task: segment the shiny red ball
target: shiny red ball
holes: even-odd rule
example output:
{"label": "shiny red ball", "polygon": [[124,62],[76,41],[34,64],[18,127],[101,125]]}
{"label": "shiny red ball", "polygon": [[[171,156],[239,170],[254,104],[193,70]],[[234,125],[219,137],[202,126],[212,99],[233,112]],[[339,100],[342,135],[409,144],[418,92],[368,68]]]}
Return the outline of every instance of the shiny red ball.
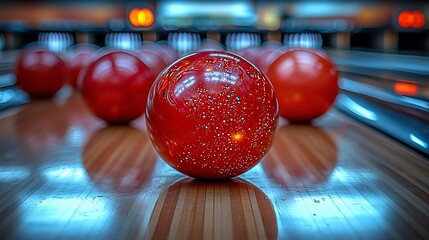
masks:
{"label": "shiny red ball", "polygon": [[164,69],[167,65],[165,61],[161,56],[157,54],[152,51],[144,50],[146,49],[142,49],[135,53],[150,69],[153,72],[154,76],[158,76]]}
{"label": "shiny red ball", "polygon": [[32,47],[27,49],[23,50],[16,63],[15,73],[16,75],[16,84],[32,98],[38,98],[51,97],[60,90],[65,83],[67,71],[65,63],[57,54],[41,47]]}
{"label": "shiny red ball", "polygon": [[167,163],[177,170],[194,178],[207,179],[226,179],[234,177],[245,172],[257,164],[270,149],[278,121],[278,107],[275,93],[273,87],[263,73],[242,57],[231,53],[220,51],[204,51],[186,56],[168,67],[158,78],[154,84],[149,94],[146,113],[147,127],[153,144],[160,155]]}
{"label": "shiny red ball", "polygon": [[80,81],[79,88],[83,98],[92,113],[98,117],[110,123],[127,123],[141,116],[145,110],[148,93],[155,78],[153,74],[147,66],[136,56],[130,53],[123,51],[111,51],[101,56],[88,65],[87,69]]}
{"label": "shiny red ball", "polygon": [[95,46],[89,45],[76,45],[75,47],[70,53],[67,59],[68,76],[68,80],[69,84],[75,88],[77,88],[78,80],[80,72],[89,64],[91,60],[94,56],[97,49]]}
{"label": "shiny red ball", "polygon": [[331,108],[335,100],[339,90],[338,83],[338,73],[336,67],[326,54],[319,51],[307,49],[290,49],[277,57],[268,69],[267,74],[275,89],[278,98],[280,109],[280,115],[292,122],[309,122],[314,119],[323,115]]}

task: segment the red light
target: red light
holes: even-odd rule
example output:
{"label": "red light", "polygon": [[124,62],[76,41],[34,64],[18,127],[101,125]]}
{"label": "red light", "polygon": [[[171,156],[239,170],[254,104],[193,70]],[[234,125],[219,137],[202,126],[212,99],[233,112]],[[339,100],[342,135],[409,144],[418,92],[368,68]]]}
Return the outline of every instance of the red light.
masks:
{"label": "red light", "polygon": [[424,26],[425,22],[425,17],[423,13],[419,11],[414,11],[414,28],[422,28]]}
{"label": "red light", "polygon": [[396,82],[394,85],[394,90],[397,94],[414,96],[417,95],[418,91],[418,85],[414,83],[404,82]]}
{"label": "red light", "polygon": [[421,28],[424,26],[425,22],[425,18],[424,14],[420,11],[416,10],[404,10],[399,13],[398,18],[398,23],[401,28]]}
{"label": "red light", "polygon": [[129,20],[134,27],[147,27],[151,26],[154,22],[154,16],[151,10],[147,8],[143,8],[141,9],[137,8],[133,8],[129,13]]}

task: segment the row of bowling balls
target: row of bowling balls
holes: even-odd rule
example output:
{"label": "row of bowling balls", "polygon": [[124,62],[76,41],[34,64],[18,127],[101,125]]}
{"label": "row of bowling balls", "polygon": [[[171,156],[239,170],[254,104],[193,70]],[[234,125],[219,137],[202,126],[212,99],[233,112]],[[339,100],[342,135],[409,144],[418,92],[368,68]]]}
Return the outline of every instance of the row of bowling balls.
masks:
{"label": "row of bowling balls", "polygon": [[[243,50],[237,54],[217,49],[217,46],[209,46],[205,49],[178,59],[166,49],[154,45],[149,48],[133,52],[105,49],[89,52],[88,61],[76,60],[81,64],[77,80],[77,88],[92,113],[103,120],[114,124],[127,123],[146,113],[146,126],[153,145],[159,154],[170,166],[191,177],[203,179],[229,179],[245,172],[257,164],[268,152],[272,144],[280,115],[292,122],[308,122],[329,110],[338,91],[338,76],[336,68],[326,55],[318,50],[270,48],[259,49],[255,48]],[[51,96],[61,88],[67,78],[71,76],[69,72],[73,64],[66,64],[57,54],[38,48],[31,48],[23,51],[17,62],[16,75],[18,85],[32,97],[44,97]],[[155,63],[153,55],[162,60]],[[264,64],[270,65],[267,69],[262,71]],[[267,51],[272,52],[264,57]],[[74,61],[72,56],[70,62]]]}
{"label": "row of bowling balls", "polygon": [[[31,45],[23,50],[16,63],[15,71],[18,85],[33,98],[51,97],[65,85],[69,84],[82,92],[91,111],[100,118],[111,123],[125,123],[137,118],[143,114],[146,104],[147,95],[152,84],[160,73],[179,58],[175,51],[165,45],[161,45],[151,42],[145,42],[140,49],[133,52],[105,48],[101,49],[91,44],[79,44],[71,48],[64,57],[35,44]],[[330,109],[338,92],[338,74],[335,66],[326,53],[319,49],[301,49],[283,47],[279,42],[269,42],[262,46],[246,48],[236,53],[256,65],[269,79],[275,90],[280,108],[280,115],[292,122],[308,122],[322,115]],[[207,41],[197,51],[218,50],[223,52],[224,47],[220,43],[213,41]],[[122,81],[122,87],[118,85]]]}

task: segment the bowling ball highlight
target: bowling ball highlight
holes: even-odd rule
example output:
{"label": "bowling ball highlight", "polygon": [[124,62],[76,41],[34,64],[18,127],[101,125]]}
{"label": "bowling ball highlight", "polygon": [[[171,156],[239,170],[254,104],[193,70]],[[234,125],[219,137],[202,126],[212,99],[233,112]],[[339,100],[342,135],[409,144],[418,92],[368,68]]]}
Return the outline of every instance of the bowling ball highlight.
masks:
{"label": "bowling ball highlight", "polygon": [[153,74],[148,67],[136,56],[130,53],[123,51],[109,51],[89,64],[87,69],[80,82],[79,89],[84,100],[91,112],[99,118],[113,124],[127,123],[141,116],[145,111],[146,103],[149,90],[155,78]]}
{"label": "bowling ball highlight", "polygon": [[280,115],[291,122],[309,122],[327,112],[333,104],[339,91],[338,82],[338,73],[336,67],[326,54],[319,51],[307,49],[291,49],[286,51],[275,59],[268,69],[267,74],[275,89],[278,98],[280,109]]}
{"label": "bowling ball highlight", "polygon": [[32,98],[42,98],[51,97],[60,90],[65,83],[66,79],[67,69],[64,61],[55,53],[41,47],[33,46],[32,47],[25,49],[18,58],[15,69],[16,79],[16,84]]}
{"label": "bowling ball highlight", "polygon": [[163,159],[176,170],[192,177],[202,179],[229,179],[245,172],[257,164],[266,154],[271,146],[278,120],[278,107],[275,93],[273,87],[263,73],[242,57],[231,53],[220,51],[204,51],[189,55],[177,61],[171,65],[160,75],[150,91],[146,111],[147,128],[154,146]]}

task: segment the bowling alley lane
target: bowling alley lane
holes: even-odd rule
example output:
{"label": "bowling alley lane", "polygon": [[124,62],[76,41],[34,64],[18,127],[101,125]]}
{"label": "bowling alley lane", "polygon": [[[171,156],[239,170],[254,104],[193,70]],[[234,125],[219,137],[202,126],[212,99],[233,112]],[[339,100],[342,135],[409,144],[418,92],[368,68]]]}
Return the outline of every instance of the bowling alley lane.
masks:
{"label": "bowling alley lane", "polygon": [[423,239],[428,237],[428,223],[429,161],[404,145],[353,119],[334,109],[310,125],[294,125],[281,121],[271,150],[261,163],[246,173],[230,181],[222,182],[197,181],[175,171],[160,159],[151,144],[142,117],[127,126],[108,126],[90,114],[79,95],[64,91],[51,100],[37,100],[22,106],[2,111],[0,117],[0,192],[0,234],[3,239],[75,238],[120,239],[142,238],[171,239],[242,239],[330,238]]}
{"label": "bowling alley lane", "polygon": [[[210,1],[98,1],[90,0],[28,1],[0,1],[0,239],[322,239],[429,239],[429,86],[428,81],[429,44],[429,5],[420,1],[349,1],[342,3],[333,0],[313,1]],[[182,174],[171,167],[158,155],[150,140],[143,116],[126,125],[108,125],[90,113],[78,90],[66,85],[52,98],[32,99],[18,86],[14,70],[19,54],[35,42],[69,62],[82,44],[104,51],[111,49],[134,52],[156,75],[179,58],[193,52],[217,49],[237,54],[249,60],[265,73],[279,55],[292,48],[309,49],[329,57],[339,70],[339,91],[332,109],[309,124],[292,124],[281,117],[270,152],[255,167],[229,181],[199,181]]]}

